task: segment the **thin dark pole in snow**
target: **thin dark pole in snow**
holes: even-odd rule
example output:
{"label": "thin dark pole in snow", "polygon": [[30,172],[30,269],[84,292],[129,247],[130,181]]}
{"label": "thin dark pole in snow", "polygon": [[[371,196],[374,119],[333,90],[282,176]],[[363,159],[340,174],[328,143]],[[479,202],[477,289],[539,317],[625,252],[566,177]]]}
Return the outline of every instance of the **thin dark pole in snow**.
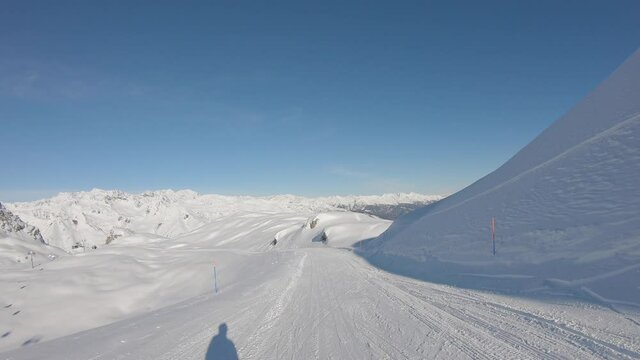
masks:
{"label": "thin dark pole in snow", "polygon": [[217,277],[217,273],[215,263],[214,266],[214,290],[216,294],[218,292]]}
{"label": "thin dark pole in snow", "polygon": [[496,253],[495,235],[496,233],[496,222],[495,217],[492,217],[491,223],[492,233],[493,254],[495,257]]}

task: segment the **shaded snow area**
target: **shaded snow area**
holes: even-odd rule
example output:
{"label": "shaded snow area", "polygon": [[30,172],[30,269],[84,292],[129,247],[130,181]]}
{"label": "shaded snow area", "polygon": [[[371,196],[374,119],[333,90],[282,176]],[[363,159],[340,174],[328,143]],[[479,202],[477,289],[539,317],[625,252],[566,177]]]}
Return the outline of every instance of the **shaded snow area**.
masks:
{"label": "shaded snow area", "polygon": [[[365,254],[373,263],[385,269],[410,276],[469,287],[499,289],[518,292],[566,293],[600,303],[619,311],[627,307],[639,308],[640,299],[640,51],[637,51],[610,77],[573,109],[547,129],[500,168],[461,191],[437,203],[427,206],[397,220],[390,229],[375,241],[370,242]],[[496,255],[493,254],[491,220],[496,217]]]}
{"label": "shaded snow area", "polygon": [[[105,190],[64,194],[39,202],[6,204],[0,215],[0,359],[453,359],[640,359],[640,107],[640,51],[636,53],[587,98],[497,170],[447,199],[411,194],[364,197],[301,198],[296,196],[248,197],[200,195],[190,191],[159,191],[135,195]],[[366,213],[378,208],[395,215],[402,206],[431,203],[392,222]],[[489,223],[496,218],[495,255]]]}

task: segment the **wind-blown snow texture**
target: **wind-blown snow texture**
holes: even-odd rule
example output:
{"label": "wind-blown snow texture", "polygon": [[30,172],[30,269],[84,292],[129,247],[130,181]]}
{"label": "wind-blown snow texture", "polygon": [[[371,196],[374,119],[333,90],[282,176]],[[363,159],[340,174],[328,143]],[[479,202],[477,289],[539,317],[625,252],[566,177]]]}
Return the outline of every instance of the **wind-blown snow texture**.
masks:
{"label": "wind-blown snow texture", "polygon": [[[369,249],[371,261],[387,269],[415,276],[471,286],[492,287],[514,290],[545,288],[560,289],[610,303],[640,304],[640,50],[635,53],[605,81],[572,110],[547,129],[500,168],[459,192],[437,203],[425,207],[398,219]],[[497,254],[493,257],[490,224],[492,216],[497,220]]]}

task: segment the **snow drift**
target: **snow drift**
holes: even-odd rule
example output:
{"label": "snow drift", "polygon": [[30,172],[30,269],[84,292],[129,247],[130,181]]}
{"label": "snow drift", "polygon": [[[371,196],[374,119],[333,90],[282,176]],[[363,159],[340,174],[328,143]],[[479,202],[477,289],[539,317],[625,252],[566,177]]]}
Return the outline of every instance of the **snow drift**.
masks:
{"label": "snow drift", "polygon": [[[561,289],[610,303],[640,303],[640,49],[628,59],[606,80],[574,108],[552,125],[498,169],[452,196],[399,218],[385,233],[369,245],[367,255],[373,263],[388,269],[414,276],[469,286],[499,288],[506,290]],[[492,252],[492,239],[490,225],[492,217],[497,219],[496,256]]]}

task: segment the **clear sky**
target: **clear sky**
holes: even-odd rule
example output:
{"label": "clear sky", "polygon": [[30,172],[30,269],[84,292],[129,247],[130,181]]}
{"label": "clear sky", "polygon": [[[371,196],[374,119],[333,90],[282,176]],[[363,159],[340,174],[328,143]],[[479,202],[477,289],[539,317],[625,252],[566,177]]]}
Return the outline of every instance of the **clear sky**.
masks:
{"label": "clear sky", "polygon": [[495,169],[588,93],[640,45],[640,0],[562,1],[302,1],[17,1],[3,1],[0,9],[0,201],[32,200],[64,191],[88,190],[95,187],[135,192],[164,188],[187,188],[208,193],[263,195],[281,193],[306,195],[357,194],[408,191],[445,194],[459,189]]}

